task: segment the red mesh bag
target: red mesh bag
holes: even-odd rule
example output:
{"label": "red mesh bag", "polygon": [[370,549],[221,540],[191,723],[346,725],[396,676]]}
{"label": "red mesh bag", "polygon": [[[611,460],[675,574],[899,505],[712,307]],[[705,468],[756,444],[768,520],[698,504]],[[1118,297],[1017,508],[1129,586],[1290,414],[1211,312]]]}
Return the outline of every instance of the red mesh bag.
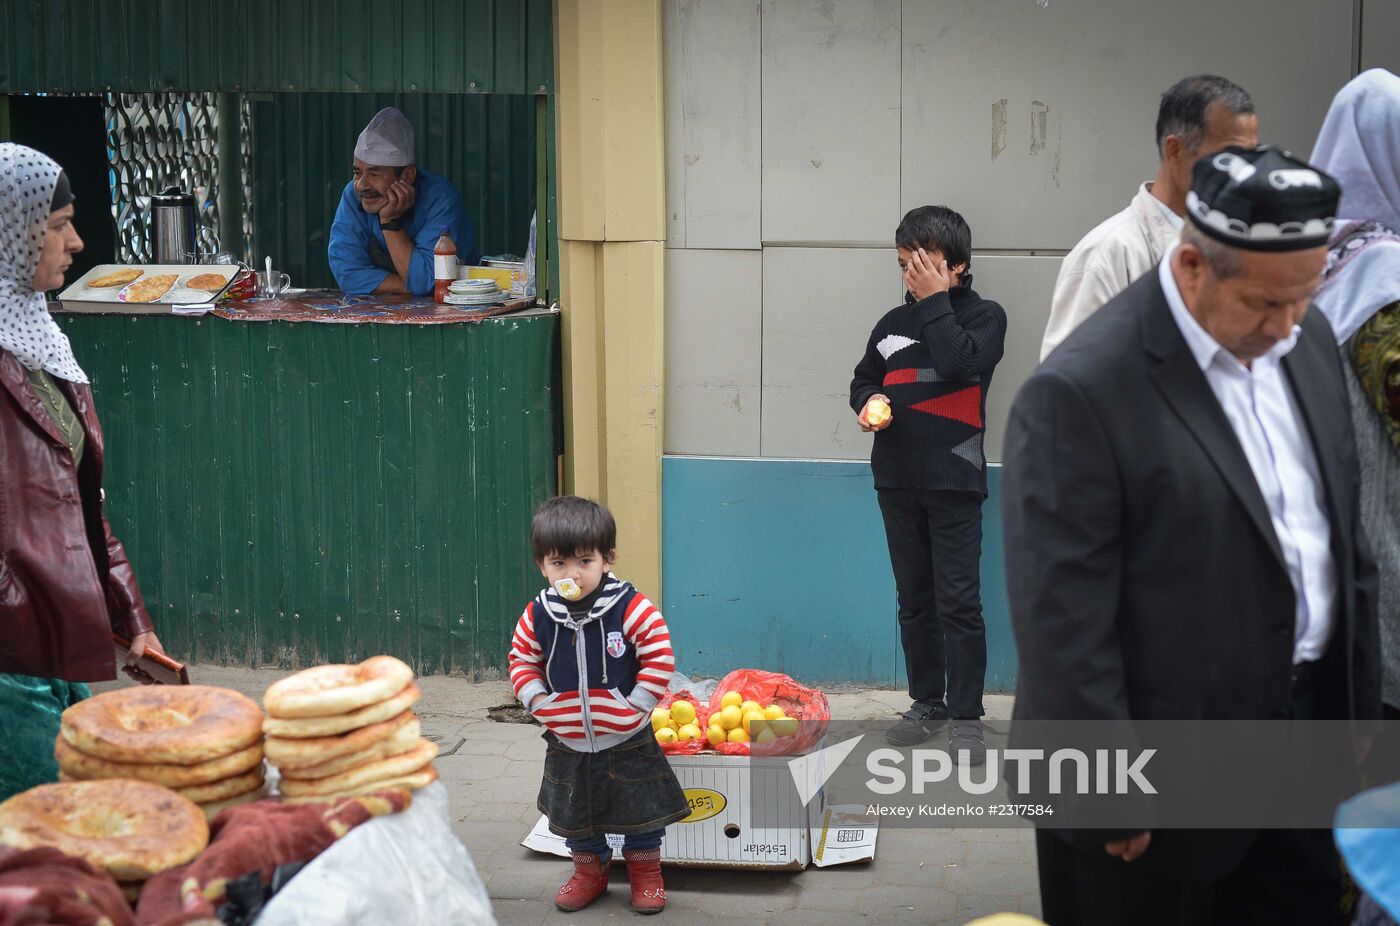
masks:
{"label": "red mesh bag", "polygon": [[664,754],[695,754],[710,746],[704,738],[704,734],[707,729],[710,711],[706,703],[697,699],[686,689],[673,693],[669,693],[657,704],[655,708],[669,708],[676,700],[687,700],[694,706],[696,713],[695,722],[703,736],[698,740],[659,744]]}
{"label": "red mesh bag", "polygon": [[715,752],[726,755],[798,755],[808,752],[820,743],[825,734],[830,712],[828,701],[820,690],[802,685],[784,674],[755,669],[740,669],[732,672],[719,682],[706,711],[707,715],[719,710],[721,700],[728,691],[737,691],[747,700],[753,700],[763,704],[777,704],[783,708],[787,716],[799,720],[797,735],[790,737],[783,737],[765,744],[751,743],[723,743],[713,748]]}

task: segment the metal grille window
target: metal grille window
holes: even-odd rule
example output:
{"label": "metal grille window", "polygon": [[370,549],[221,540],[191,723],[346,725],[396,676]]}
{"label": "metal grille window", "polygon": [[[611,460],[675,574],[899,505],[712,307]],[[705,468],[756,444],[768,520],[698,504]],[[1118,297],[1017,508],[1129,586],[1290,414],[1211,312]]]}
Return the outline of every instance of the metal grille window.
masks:
{"label": "metal grille window", "polygon": [[[113,217],[116,224],[118,262],[139,263],[152,261],[149,227],[151,197],[172,185],[195,195],[197,236],[200,253],[210,258],[220,250],[218,199],[219,168],[217,95],[213,93],[172,93],[108,94],[104,97]],[[250,112],[246,98],[239,102],[240,125],[233,128],[240,140],[244,253],[235,256],[250,261],[252,252]]]}

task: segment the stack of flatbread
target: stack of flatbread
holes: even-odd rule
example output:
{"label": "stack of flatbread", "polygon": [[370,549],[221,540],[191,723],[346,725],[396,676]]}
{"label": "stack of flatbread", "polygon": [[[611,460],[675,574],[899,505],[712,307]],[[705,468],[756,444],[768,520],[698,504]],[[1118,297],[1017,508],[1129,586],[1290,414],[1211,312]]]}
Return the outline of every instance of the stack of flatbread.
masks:
{"label": "stack of flatbread", "polygon": [[328,665],[307,669],[269,686],[262,700],[268,715],[262,727],[267,734],[264,746],[268,760],[280,771],[279,791],[284,798],[295,800],[322,800],[392,788],[418,789],[438,778],[432,764],[438,745],[422,737],[419,720],[410,708],[422,697],[409,666],[390,656],[375,656],[357,665]]}
{"label": "stack of flatbread", "polygon": [[133,779],[165,786],[200,806],[210,819],[225,807],[265,797],[262,734],[263,713],[255,701],[231,689],[192,685],[188,686],[137,686],[110,691],[80,702],[64,711],[54,753],[64,780]]}

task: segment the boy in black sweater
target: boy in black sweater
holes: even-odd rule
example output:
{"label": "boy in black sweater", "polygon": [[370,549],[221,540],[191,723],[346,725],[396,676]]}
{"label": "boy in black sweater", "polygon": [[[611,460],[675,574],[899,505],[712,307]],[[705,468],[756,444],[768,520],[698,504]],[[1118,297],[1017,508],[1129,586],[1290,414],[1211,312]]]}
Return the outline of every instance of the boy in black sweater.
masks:
{"label": "boy in black sweater", "polygon": [[913,705],[885,735],[893,746],[910,746],[928,739],[952,719],[948,743],[955,760],[978,764],[986,760],[981,720],[986,650],[980,595],[981,507],[988,491],[983,445],[986,399],[994,368],[1002,357],[1007,320],[1001,305],[982,298],[970,287],[971,233],[962,216],[944,206],[922,206],[907,213],[896,231],[896,250],[906,292],[904,304],[888,312],[875,326],[850,386],[850,402],[862,430],[875,432],[871,463],[896,583],[901,637]]}

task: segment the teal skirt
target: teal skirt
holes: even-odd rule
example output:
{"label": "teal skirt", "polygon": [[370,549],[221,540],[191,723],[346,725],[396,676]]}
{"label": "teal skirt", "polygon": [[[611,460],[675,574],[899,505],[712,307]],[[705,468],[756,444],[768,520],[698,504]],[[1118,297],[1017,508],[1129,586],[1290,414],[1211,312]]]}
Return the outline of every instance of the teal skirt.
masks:
{"label": "teal skirt", "polygon": [[5,744],[0,754],[0,801],[38,785],[57,781],[59,771],[54,755],[54,742],[59,733],[61,715],[66,708],[90,696],[88,685],[55,679],[0,673],[0,741]]}

